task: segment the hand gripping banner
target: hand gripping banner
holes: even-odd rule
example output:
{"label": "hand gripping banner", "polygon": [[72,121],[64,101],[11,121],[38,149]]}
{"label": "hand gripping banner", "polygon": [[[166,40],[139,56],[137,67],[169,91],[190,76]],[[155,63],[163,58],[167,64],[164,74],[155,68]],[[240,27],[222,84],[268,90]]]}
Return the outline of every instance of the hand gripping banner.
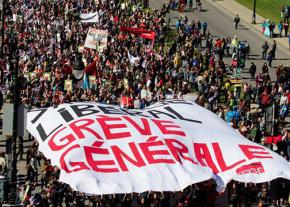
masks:
{"label": "hand gripping banner", "polygon": [[57,166],[61,169],[60,181],[68,184],[75,190],[91,194],[107,194],[151,191],[180,191],[189,185],[213,178],[218,181],[219,189],[223,188],[231,180],[256,183],[269,181],[278,177],[290,179],[290,166],[287,161],[275,153],[266,148],[248,140],[241,135],[213,113],[192,102],[181,100],[167,100],[151,106],[142,111],[125,109],[117,106],[99,104],[91,102],[61,104],[56,108],[34,109],[28,113],[27,129],[39,141],[39,150]]}

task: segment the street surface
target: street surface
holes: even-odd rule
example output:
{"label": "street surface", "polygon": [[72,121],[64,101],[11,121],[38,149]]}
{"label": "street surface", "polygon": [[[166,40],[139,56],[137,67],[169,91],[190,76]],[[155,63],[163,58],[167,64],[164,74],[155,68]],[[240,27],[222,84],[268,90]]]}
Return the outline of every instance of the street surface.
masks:
{"label": "street surface", "polygon": [[[262,50],[261,48],[264,41],[268,41],[270,49],[274,39],[268,38],[252,28],[248,23],[242,21],[242,18],[238,30],[235,31],[233,21],[234,17],[237,13],[230,14],[226,11],[218,7],[213,0],[202,0],[202,12],[192,11],[181,14],[176,11],[170,11],[171,20],[171,24],[172,28],[175,28],[175,22],[180,15],[182,17],[187,16],[191,22],[193,20],[202,22],[206,21],[208,24],[208,28],[214,39],[230,37],[232,39],[236,35],[240,41],[246,39],[250,46],[251,50],[250,58],[246,62],[246,66],[242,75],[243,78],[249,78],[250,76],[247,72],[251,61],[255,62],[257,66],[257,74],[261,72],[261,68],[265,60],[261,60]],[[290,66],[290,54],[286,47],[280,47],[277,44],[276,56],[277,60],[273,60],[272,64],[273,68],[268,71],[270,75],[272,80],[276,80],[275,67],[279,64],[286,66]],[[156,9],[160,9],[161,5],[169,1],[163,0],[150,0],[150,7]],[[225,60],[226,64],[230,62],[230,58],[226,58]]]}

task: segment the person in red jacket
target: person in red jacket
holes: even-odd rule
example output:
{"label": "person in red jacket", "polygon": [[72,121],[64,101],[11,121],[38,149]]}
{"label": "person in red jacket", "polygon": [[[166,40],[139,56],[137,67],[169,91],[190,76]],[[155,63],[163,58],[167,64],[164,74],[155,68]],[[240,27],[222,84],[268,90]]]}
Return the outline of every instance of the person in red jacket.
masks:
{"label": "person in red jacket", "polygon": [[267,90],[266,88],[262,94],[261,93],[260,100],[260,107],[263,109],[270,104],[271,100],[271,98],[267,91]]}
{"label": "person in red jacket", "polygon": [[186,6],[187,2],[186,0],[180,0],[179,5],[179,12],[182,13],[183,13]]}

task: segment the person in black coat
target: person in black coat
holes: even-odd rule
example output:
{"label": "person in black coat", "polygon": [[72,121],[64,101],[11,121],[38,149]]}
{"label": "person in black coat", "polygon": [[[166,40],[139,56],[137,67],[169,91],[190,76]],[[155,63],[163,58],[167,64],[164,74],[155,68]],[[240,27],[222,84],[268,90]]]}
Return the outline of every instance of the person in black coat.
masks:
{"label": "person in black coat", "polygon": [[272,58],[275,59],[276,57],[276,51],[277,45],[275,40],[274,39],[272,46],[271,52],[272,54]]}
{"label": "person in black coat", "polygon": [[4,101],[2,91],[0,91],[0,111],[2,109],[3,103]]}
{"label": "person in black coat", "polygon": [[253,61],[252,63],[251,61],[251,65],[249,71],[249,72],[251,76],[251,80],[254,80],[255,78],[256,70],[256,66]]}

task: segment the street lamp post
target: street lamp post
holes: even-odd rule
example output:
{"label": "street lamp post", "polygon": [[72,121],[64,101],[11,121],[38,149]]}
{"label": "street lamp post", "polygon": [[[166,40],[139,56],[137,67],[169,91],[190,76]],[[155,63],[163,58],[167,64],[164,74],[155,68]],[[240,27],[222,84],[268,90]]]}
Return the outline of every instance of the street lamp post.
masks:
{"label": "street lamp post", "polygon": [[253,13],[252,20],[252,24],[256,24],[256,0],[253,0]]}
{"label": "street lamp post", "polygon": [[9,189],[8,204],[4,204],[3,207],[13,207],[11,206],[15,207],[22,206],[17,204],[17,153],[16,149],[18,132],[17,129],[17,121],[18,123],[17,116],[17,112],[19,104],[20,99],[19,72],[18,73],[19,67],[18,69],[19,56],[18,45],[17,34],[13,33],[12,32],[9,43],[11,46],[10,51],[12,58],[11,63],[10,61],[13,77],[13,100],[14,104],[13,119],[13,123],[12,144],[12,151],[10,154],[8,173],[9,185]]}
{"label": "street lamp post", "polygon": [[4,42],[4,14],[5,0],[0,0],[1,14],[1,52],[0,50],[1,54],[1,57],[3,57],[3,50],[4,46],[3,48]]}
{"label": "street lamp post", "polygon": [[[3,56],[4,54],[4,31],[5,33],[4,28],[4,22],[5,24],[4,18],[5,4],[6,0],[0,0],[1,12],[1,45],[0,58],[1,58],[3,62],[4,60]],[[1,84],[3,84],[4,80],[4,73],[3,68],[0,68],[1,70]]]}
{"label": "street lamp post", "polygon": [[18,62],[17,58],[12,61],[13,67],[12,67],[14,75],[13,98],[14,100],[13,123],[12,143],[12,154],[11,158],[12,158],[10,173],[9,177],[10,179],[9,192],[10,190],[9,203],[15,205],[16,204],[17,194],[17,154],[16,150],[17,142],[17,115],[17,110],[19,105],[19,101],[20,97],[19,90],[18,66]]}
{"label": "street lamp post", "polygon": [[19,84],[18,69],[19,71],[18,64],[19,59],[18,48],[18,43],[16,34],[13,34],[12,39],[12,43],[15,45],[13,49],[13,58],[12,64],[14,84],[13,89],[14,104],[13,121],[13,132],[12,137],[13,141],[12,150],[12,167],[10,181],[10,196],[9,201],[10,199],[10,204],[14,204],[16,203],[17,193],[17,155],[16,151],[17,139],[17,121],[18,123],[17,116],[17,112],[19,104],[20,97]]}

